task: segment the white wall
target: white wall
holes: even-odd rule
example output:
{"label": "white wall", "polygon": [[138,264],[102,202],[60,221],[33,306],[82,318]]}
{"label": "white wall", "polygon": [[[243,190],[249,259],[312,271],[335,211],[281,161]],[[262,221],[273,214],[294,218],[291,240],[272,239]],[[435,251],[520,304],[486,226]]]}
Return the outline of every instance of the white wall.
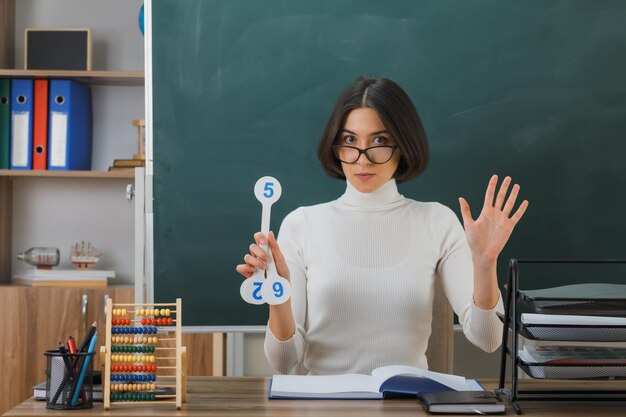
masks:
{"label": "white wall", "polygon": [[[133,205],[124,199],[124,189],[128,180],[93,180],[35,179],[19,178],[14,181],[13,232],[12,246],[14,255],[33,246],[49,245],[59,247],[64,265],[68,266],[70,244],[82,240],[91,241],[103,254],[99,268],[116,270],[117,276],[116,283],[134,283],[134,220]],[[144,71],[144,41],[138,26],[138,15],[142,0],[17,0],[16,5],[15,36],[16,40],[15,63],[17,68],[24,68],[24,28],[92,28],[93,70]],[[94,135],[92,169],[105,171],[115,159],[132,158],[137,148],[137,129],[132,126],[132,120],[144,118],[144,88],[140,86],[93,86],[92,91],[93,99]],[[23,266],[14,261],[13,271]]]}
{"label": "white wall", "polygon": [[16,0],[16,45],[15,64],[17,68],[23,68],[24,58],[24,28],[91,28],[93,42],[93,70],[116,70],[143,71],[143,39],[138,24],[138,14],[143,0]]}
{"label": "white wall", "polygon": [[[134,268],[134,210],[133,203],[126,200],[124,195],[126,183],[132,180],[108,179],[14,178],[13,249],[15,253],[25,250],[33,246],[47,246],[58,247],[61,252],[61,263],[59,268],[71,269],[73,265],[69,262],[70,248],[75,242],[83,240],[89,241],[103,254],[97,268],[116,271],[115,283],[132,283]],[[14,270],[27,266],[18,260],[13,262]]]}

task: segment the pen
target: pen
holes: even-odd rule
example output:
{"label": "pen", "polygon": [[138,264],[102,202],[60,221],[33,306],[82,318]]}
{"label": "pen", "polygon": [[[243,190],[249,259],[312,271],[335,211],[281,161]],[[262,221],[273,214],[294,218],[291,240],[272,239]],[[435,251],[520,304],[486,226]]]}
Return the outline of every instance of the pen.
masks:
{"label": "pen", "polygon": [[[76,353],[81,353],[85,352],[86,349],[89,344],[89,342],[92,338],[95,333],[96,329],[96,323],[94,320],[94,322],[90,327],[87,334],[83,340],[80,346],[77,350]],[[77,367],[76,370],[78,371],[80,367],[78,363],[81,356],[77,355],[73,363]]]}
{"label": "pen", "polygon": [[78,379],[74,379],[75,383],[73,384],[75,387],[73,396],[71,402],[71,406],[76,406],[81,388],[85,378],[90,361],[91,357],[89,354],[94,352],[96,342],[98,334],[94,333],[92,338],[87,352],[88,354],[85,359]]}
{"label": "pen", "polygon": [[58,344],[58,348],[61,354],[63,360],[70,375],[70,376],[74,376],[73,375],[72,365],[67,355],[67,352],[65,347],[60,341]]}
{"label": "pen", "polygon": [[[71,336],[68,337],[68,342],[67,342],[70,353],[75,354],[77,353],[75,339]],[[78,373],[78,367],[77,360],[78,362],[78,357],[76,357],[76,359],[74,363],[76,364],[74,368],[75,369],[75,373]],[[82,394],[83,401],[87,402],[86,401],[86,395],[84,389],[83,389],[81,394]]]}
{"label": "pen", "polygon": [[69,336],[68,339],[67,344],[70,351],[70,353],[75,354],[76,352],[76,348],[75,339],[71,336]]}
{"label": "pen", "polygon": [[66,385],[70,379],[74,377],[74,372],[73,367],[67,355],[66,349],[63,344],[59,341],[58,347],[64,362],[67,369],[67,372],[63,378],[56,392],[51,401],[51,404],[56,404],[58,398]]}

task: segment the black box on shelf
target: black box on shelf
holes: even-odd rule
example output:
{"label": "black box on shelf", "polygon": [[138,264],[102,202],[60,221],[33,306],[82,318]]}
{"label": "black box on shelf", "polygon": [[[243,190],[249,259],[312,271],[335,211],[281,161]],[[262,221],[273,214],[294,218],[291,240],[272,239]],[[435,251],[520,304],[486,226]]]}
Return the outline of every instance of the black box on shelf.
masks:
{"label": "black box on shelf", "polygon": [[26,28],[25,33],[25,70],[92,70],[92,46],[91,29],[42,29]]}

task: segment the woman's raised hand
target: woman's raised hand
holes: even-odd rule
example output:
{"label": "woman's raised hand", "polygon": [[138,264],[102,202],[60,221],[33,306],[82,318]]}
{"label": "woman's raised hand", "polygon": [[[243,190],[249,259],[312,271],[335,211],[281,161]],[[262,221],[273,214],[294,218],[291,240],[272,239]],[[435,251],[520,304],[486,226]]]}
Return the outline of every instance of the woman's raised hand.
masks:
{"label": "woman's raised hand", "polygon": [[511,182],[511,177],[505,177],[496,196],[495,192],[498,181],[498,175],[493,175],[490,180],[485,194],[484,205],[479,216],[475,221],[472,217],[469,205],[463,197],[459,198],[460,207],[468,243],[471,249],[474,259],[492,261],[496,259],[506,244],[514,228],[525,212],[529,203],[525,199],[511,216],[520,188],[518,184],[513,185],[511,192],[505,203],[505,198]]}
{"label": "woman's raised hand", "polygon": [[278,275],[289,280],[289,271],[285,259],[275,238],[274,234],[270,231],[268,240],[260,231],[254,234],[255,243],[251,244],[249,248],[250,253],[244,255],[244,263],[236,266],[236,271],[245,277],[250,278],[254,273],[256,269],[267,270],[267,264],[272,261],[267,252],[260,247],[268,242]]}

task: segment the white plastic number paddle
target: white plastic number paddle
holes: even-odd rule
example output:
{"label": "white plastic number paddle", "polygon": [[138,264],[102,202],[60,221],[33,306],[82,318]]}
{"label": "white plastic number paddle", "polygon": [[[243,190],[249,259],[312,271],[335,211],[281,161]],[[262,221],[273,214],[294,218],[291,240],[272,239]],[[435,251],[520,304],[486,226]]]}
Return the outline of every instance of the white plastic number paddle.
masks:
{"label": "white plastic number paddle", "polygon": [[[269,304],[280,304],[289,299],[291,291],[290,285],[288,281],[278,275],[273,260],[268,263],[267,274],[267,280],[263,270],[255,270],[253,276],[245,280],[240,287],[240,292],[243,299],[250,304],[262,304],[266,302]],[[254,188],[255,196],[262,205],[262,214],[261,231],[264,236],[268,236],[270,226],[271,206],[275,202],[281,197],[282,190],[280,183],[274,177],[266,176],[259,179],[256,183]],[[271,259],[272,255],[267,245],[262,245],[262,249],[266,250]]]}

